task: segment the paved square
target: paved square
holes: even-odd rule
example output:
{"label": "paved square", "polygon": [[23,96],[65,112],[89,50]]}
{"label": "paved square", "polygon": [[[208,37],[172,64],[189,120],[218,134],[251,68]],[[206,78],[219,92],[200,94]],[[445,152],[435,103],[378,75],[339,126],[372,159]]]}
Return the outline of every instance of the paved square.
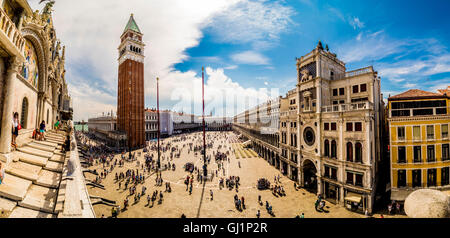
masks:
{"label": "paved square", "polygon": [[[183,213],[188,217],[213,218],[255,218],[258,209],[261,213],[261,217],[271,217],[267,212],[264,205],[260,206],[258,202],[258,195],[262,196],[262,202],[268,201],[272,206],[276,218],[292,218],[304,212],[305,218],[318,217],[328,218],[339,217],[359,218],[364,216],[347,210],[343,206],[326,203],[326,213],[315,211],[314,204],[317,196],[303,189],[294,189],[294,182],[287,178],[263,159],[256,156],[254,152],[238,150],[235,155],[234,148],[242,148],[233,132],[207,132],[207,143],[212,143],[212,148],[207,149],[207,155],[211,155],[211,161],[208,167],[208,171],[217,169],[217,165],[213,156],[213,151],[225,153],[230,150],[229,156],[230,162],[224,161],[225,177],[222,170],[218,172],[218,177],[214,177],[212,181],[201,184],[197,181],[195,171],[193,191],[191,195],[186,190],[185,179],[188,174],[183,167],[187,162],[194,163],[196,167],[201,168],[203,163],[201,153],[188,152],[190,142],[195,146],[203,146],[202,133],[199,132],[185,135],[186,140],[180,140],[181,136],[175,136],[162,140],[161,147],[167,146],[170,142],[171,147],[178,147],[181,152],[181,157],[170,160],[170,151],[163,152],[161,156],[161,165],[168,162],[175,163],[176,171],[168,170],[162,172],[163,186],[155,186],[156,174],[145,172],[145,183],[137,185],[136,192],[141,192],[143,185],[147,187],[146,195],[140,199],[139,203],[134,204],[134,195],[129,197],[129,206],[127,210],[119,214],[118,218],[179,218]],[[116,166],[100,184],[105,185],[105,190],[89,186],[90,195],[97,196],[116,201],[122,208],[124,199],[129,195],[129,190],[123,190],[124,181],[120,190],[115,179],[115,173],[124,172],[128,169],[139,169],[139,173],[144,172],[135,160],[134,162],[125,162],[124,167]],[[286,196],[277,197],[269,190],[261,191],[256,188],[258,178],[265,178],[274,184],[274,176],[280,176],[280,181],[286,192]],[[170,182],[173,191],[163,193],[164,197],[162,204],[155,203],[153,207],[147,206],[146,196],[156,190],[165,191],[164,182]],[[240,184],[238,192],[225,188],[219,189],[219,179],[231,176],[240,176]],[[111,217],[111,207],[103,204],[93,205],[97,216]],[[236,209],[234,203],[234,195],[245,198],[246,209],[241,212]],[[141,149],[135,152],[142,152],[138,160],[140,164],[145,163],[144,154]],[[86,173],[87,179],[94,180],[96,175]],[[102,165],[95,165],[89,169],[102,169]],[[151,151],[147,153],[157,157],[157,151]],[[210,190],[213,190],[213,200],[210,199]],[[114,157],[120,159],[120,154]]]}

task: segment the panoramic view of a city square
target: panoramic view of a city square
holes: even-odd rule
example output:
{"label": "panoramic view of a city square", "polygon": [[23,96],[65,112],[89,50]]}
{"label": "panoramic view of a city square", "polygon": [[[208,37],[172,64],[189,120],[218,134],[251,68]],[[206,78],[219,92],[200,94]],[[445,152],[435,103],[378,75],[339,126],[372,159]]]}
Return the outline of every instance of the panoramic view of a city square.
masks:
{"label": "panoramic view of a city square", "polygon": [[112,1],[2,0],[0,15],[0,218],[188,218],[385,218],[450,218],[450,65],[449,4],[443,0],[442,6],[402,1],[232,0]]}

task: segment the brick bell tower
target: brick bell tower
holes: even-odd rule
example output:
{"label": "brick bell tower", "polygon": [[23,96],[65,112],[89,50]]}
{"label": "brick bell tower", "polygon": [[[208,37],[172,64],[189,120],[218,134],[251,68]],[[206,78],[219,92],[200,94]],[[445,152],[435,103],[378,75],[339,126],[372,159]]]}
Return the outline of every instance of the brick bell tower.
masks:
{"label": "brick bell tower", "polygon": [[142,40],[143,35],[141,32],[134,19],[133,14],[131,14],[130,18],[121,36],[121,42],[118,48],[119,54],[118,62],[119,66],[118,75],[118,102],[117,115],[118,131],[126,131],[129,144],[132,148],[145,146],[145,141],[144,136],[145,134],[144,125],[144,49],[145,45]]}

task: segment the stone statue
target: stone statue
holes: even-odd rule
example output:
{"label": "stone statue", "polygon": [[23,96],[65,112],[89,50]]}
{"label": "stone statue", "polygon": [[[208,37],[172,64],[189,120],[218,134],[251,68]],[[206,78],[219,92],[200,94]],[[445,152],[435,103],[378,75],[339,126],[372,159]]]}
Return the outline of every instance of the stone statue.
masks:
{"label": "stone statue", "polygon": [[308,69],[305,69],[301,71],[302,76],[301,81],[303,82],[309,79],[310,73]]}
{"label": "stone statue", "polygon": [[50,15],[53,10],[52,8],[55,2],[54,0],[42,0],[38,3],[40,4],[44,2],[46,2],[45,7],[43,9],[43,14]]}

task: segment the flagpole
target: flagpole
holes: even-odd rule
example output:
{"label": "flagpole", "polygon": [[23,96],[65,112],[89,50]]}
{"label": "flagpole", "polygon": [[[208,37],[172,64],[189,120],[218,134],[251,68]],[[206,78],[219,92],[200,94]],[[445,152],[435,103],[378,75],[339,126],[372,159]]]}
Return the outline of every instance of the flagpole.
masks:
{"label": "flagpole", "polygon": [[204,163],[203,168],[205,178],[207,175],[206,154],[206,142],[205,123],[205,111],[204,92],[204,67],[202,67],[202,99],[203,109],[202,116],[203,134],[203,157]]}
{"label": "flagpole", "polygon": [[159,101],[159,79],[157,76],[157,103],[158,125],[158,130],[157,134],[158,142],[158,153],[157,168],[159,172],[160,166],[160,118]]}

